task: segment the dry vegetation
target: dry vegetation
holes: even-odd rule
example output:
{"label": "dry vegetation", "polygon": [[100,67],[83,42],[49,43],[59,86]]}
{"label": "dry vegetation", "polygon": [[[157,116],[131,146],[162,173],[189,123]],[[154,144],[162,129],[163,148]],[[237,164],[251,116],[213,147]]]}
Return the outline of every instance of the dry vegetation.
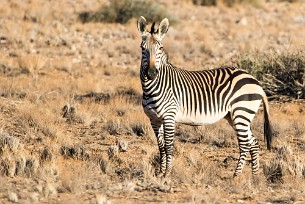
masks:
{"label": "dry vegetation", "polygon": [[[2,0],[0,11],[0,203],[16,202],[25,203],[122,203],[161,203],[165,202],[190,203],[299,203],[305,202],[305,105],[302,101],[271,104],[271,119],[277,133],[273,151],[267,152],[263,139],[263,115],[261,110],[253,122],[253,131],[260,141],[261,149],[261,169],[259,175],[253,179],[248,164],[240,178],[233,180],[232,176],[238,154],[238,148],[234,130],[224,121],[202,127],[178,126],[175,140],[174,171],[171,177],[163,180],[155,177],[154,173],[158,166],[158,148],[148,120],[141,108],[141,89],[138,75],[140,63],[140,37],[136,28],[136,14],[132,14],[130,19],[124,20],[125,24],[93,22],[81,23],[80,14],[95,14],[103,5],[111,6],[110,2],[97,0],[83,1],[54,1],[34,0],[30,1]],[[236,3],[230,7],[222,4],[212,7],[197,6],[195,1],[160,1],[161,16],[172,18],[175,22],[164,39],[164,45],[173,64],[195,70],[235,64],[242,66],[257,76],[271,96],[283,95],[291,100],[304,98],[304,80],[305,12],[305,2],[261,2],[257,5]],[[140,8],[144,15],[151,8]]]}

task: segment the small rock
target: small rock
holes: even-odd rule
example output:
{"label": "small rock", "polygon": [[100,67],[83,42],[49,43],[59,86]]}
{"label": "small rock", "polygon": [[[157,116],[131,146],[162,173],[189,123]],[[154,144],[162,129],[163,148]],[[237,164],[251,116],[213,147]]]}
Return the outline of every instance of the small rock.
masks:
{"label": "small rock", "polygon": [[39,193],[35,192],[31,193],[33,194],[30,194],[31,201],[36,202],[39,200]]}
{"label": "small rock", "polygon": [[8,199],[9,201],[17,203],[18,201],[18,195],[16,193],[12,192],[9,191],[8,194]]}
{"label": "small rock", "polygon": [[126,152],[128,147],[128,142],[126,141],[120,141],[118,142],[119,148],[119,150],[122,152]]}
{"label": "small rock", "polygon": [[243,18],[239,19],[235,21],[237,25],[238,24],[245,26],[249,23],[248,22],[246,18]]}
{"label": "small rock", "polygon": [[62,109],[62,117],[65,118],[70,118],[75,116],[75,108],[69,104],[66,104]]}
{"label": "small rock", "polygon": [[7,38],[3,36],[0,36],[0,44],[5,44],[7,42]]}

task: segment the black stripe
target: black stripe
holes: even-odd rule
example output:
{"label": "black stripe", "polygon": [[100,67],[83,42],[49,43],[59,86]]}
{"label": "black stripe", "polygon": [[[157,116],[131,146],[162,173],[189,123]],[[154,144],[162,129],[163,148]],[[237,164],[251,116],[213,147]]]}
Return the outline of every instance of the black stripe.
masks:
{"label": "black stripe", "polygon": [[254,114],[256,113],[252,110],[244,107],[238,107],[234,109],[232,113],[233,116],[235,112],[239,110],[244,111],[250,114]]}
{"label": "black stripe", "polygon": [[[232,89],[230,95],[228,99],[231,99],[236,92],[238,92],[238,90],[240,90],[244,85],[251,84],[255,84],[259,86],[259,84],[257,80],[252,78],[243,78],[239,80],[235,83],[235,84],[233,88],[233,91]],[[225,104],[225,108],[227,106],[228,100]]]}
{"label": "black stripe", "polygon": [[247,132],[249,130],[239,129],[235,129],[235,131],[240,132]]}
{"label": "black stripe", "polygon": [[246,124],[241,122],[237,122],[239,123],[234,124],[234,126],[241,125],[242,126],[246,126],[244,127],[250,126]]}
{"label": "black stripe", "polygon": [[250,78],[243,78],[241,79],[237,82],[236,83],[232,91],[232,93],[230,97],[232,97],[232,95],[238,91],[242,86],[249,84],[254,84],[259,85],[259,83],[256,79]]}
{"label": "black stripe", "polygon": [[231,101],[230,105],[232,105],[238,102],[243,101],[248,101],[261,100],[262,98],[263,97],[259,94],[246,94],[242,95],[236,98],[232,101]]}
{"label": "black stripe", "polygon": [[245,120],[250,123],[251,121],[246,117],[242,115],[238,115],[234,117],[233,121],[234,121],[238,118],[244,119]]}

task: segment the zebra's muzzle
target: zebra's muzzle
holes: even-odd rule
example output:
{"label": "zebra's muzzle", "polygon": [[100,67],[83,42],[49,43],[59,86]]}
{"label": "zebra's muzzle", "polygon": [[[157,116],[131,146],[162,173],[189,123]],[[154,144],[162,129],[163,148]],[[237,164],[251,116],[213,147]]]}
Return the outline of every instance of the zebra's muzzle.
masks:
{"label": "zebra's muzzle", "polygon": [[155,79],[158,73],[158,71],[156,67],[154,65],[153,67],[149,67],[148,66],[147,71],[146,75],[147,73],[147,77],[150,81],[151,80]]}

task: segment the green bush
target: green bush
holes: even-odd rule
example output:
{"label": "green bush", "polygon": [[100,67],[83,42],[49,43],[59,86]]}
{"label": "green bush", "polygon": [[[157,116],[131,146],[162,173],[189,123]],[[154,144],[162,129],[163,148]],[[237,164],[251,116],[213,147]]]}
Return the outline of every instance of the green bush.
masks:
{"label": "green bush", "polygon": [[95,12],[83,12],[79,14],[79,20],[84,23],[91,22],[107,22],[126,23],[129,19],[134,18],[138,18],[143,15],[148,21],[160,21],[166,17],[171,21],[169,22],[174,22],[175,18],[170,14],[167,11],[158,1],[148,0],[149,1],[141,0],[114,0],[108,5],[103,7],[99,10]]}
{"label": "green bush", "polygon": [[238,67],[247,71],[258,79],[262,84],[268,96],[269,95],[283,95],[288,96],[299,99],[305,99],[305,53],[301,52],[292,53],[278,54],[274,53],[270,55],[257,54],[250,56],[241,56],[234,64]]}

